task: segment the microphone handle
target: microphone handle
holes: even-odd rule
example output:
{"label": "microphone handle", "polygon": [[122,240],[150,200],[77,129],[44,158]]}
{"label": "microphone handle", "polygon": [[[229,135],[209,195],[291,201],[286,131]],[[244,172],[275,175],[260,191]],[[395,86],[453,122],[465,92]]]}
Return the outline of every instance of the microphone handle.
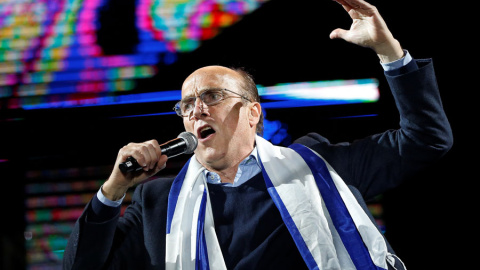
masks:
{"label": "microphone handle", "polygon": [[120,170],[124,173],[135,171],[138,171],[142,169],[142,166],[139,165],[135,158],[134,158],[130,156],[128,157],[127,157],[126,161],[120,164],[119,165]]}

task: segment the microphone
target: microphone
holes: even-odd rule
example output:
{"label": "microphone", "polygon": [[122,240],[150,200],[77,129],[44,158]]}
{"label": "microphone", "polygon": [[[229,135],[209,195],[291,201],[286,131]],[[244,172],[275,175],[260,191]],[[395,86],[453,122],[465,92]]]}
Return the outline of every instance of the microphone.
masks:
{"label": "microphone", "polygon": [[[189,154],[193,153],[196,148],[198,143],[198,139],[193,133],[187,132],[183,132],[178,135],[178,137],[160,145],[161,149],[161,153],[168,156],[169,158],[177,156],[183,154]],[[141,170],[142,168],[134,158],[130,156],[124,162],[119,165],[120,170],[124,173],[129,172]]]}

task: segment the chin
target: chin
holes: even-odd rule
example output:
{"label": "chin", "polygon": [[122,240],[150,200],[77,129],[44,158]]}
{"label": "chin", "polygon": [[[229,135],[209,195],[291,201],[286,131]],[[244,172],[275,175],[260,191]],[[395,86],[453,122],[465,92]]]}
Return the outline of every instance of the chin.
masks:
{"label": "chin", "polygon": [[218,161],[223,157],[222,153],[220,153],[214,149],[212,148],[208,148],[200,152],[196,153],[197,159],[201,164],[206,165],[206,164],[211,165],[215,164]]}

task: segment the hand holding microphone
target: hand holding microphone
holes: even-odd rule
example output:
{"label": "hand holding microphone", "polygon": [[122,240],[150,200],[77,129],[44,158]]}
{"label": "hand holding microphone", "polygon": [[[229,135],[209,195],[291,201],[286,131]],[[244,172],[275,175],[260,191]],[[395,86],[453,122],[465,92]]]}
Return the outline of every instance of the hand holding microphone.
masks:
{"label": "hand holding microphone", "polygon": [[156,140],[152,140],[141,143],[131,143],[125,146],[119,151],[115,167],[109,178],[102,186],[102,193],[109,199],[113,201],[120,199],[130,187],[152,176],[165,167],[167,159],[182,154],[190,154],[196,149],[198,142],[197,138],[190,132],[182,132],[177,138],[160,145]]}
{"label": "hand holding microphone", "polygon": [[[195,135],[189,132],[181,132],[177,138],[160,145],[161,154],[169,157],[169,158],[177,156],[181,154],[189,154],[193,153],[197,146],[198,140]],[[135,171],[141,170],[142,168],[134,158],[130,156],[127,160],[119,165],[120,170],[125,173]]]}

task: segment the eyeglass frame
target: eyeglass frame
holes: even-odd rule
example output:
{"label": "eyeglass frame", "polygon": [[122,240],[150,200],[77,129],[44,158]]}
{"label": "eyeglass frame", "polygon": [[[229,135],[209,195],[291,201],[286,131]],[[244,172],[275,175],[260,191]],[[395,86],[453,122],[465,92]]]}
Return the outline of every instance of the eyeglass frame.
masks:
{"label": "eyeglass frame", "polygon": [[[211,106],[216,105],[224,101],[228,96],[225,95],[225,91],[238,95],[239,97],[244,99],[250,102],[252,102],[250,99],[245,96],[235,92],[226,88],[212,88],[204,90],[203,90],[201,94],[197,96],[196,94],[195,97],[195,102],[197,97],[200,98],[201,102],[207,106]],[[210,104],[207,104],[203,99],[204,94],[210,91],[218,91],[222,94],[222,98],[215,102]],[[181,100],[177,102],[173,108],[177,115],[183,118],[184,117],[191,117],[192,112],[193,112],[195,107],[194,107],[190,110],[188,114],[184,115],[178,113],[182,110],[181,109],[177,110],[177,108],[181,108],[180,103],[183,101]]]}

